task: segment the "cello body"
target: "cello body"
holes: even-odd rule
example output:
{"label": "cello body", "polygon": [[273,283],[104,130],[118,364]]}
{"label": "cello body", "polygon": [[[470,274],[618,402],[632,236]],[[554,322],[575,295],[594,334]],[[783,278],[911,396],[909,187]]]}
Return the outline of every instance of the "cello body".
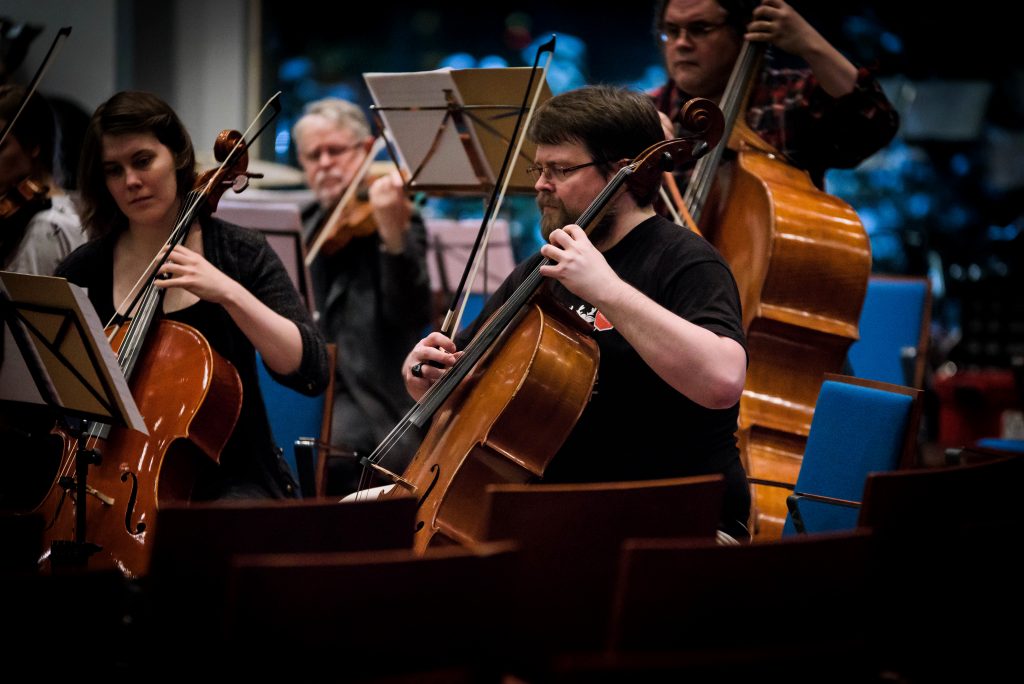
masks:
{"label": "cello body", "polygon": [[[860,220],[850,205],[816,188],[808,174],[782,161],[773,154],[740,141],[736,162],[722,170],[730,172],[728,199],[713,225],[705,227],[705,234],[730,264],[739,289],[747,338],[749,365],[740,407],[738,440],[749,477],[792,483],[796,481],[818,393],[825,373],[840,372],[849,346],[858,338],[858,322],[871,268],[870,244]],[[754,486],[752,501],[753,535],[763,538],[779,538],[786,515],[785,490]],[[743,125],[737,125],[733,138],[757,136]]]}
{"label": "cello body", "polygon": [[[548,464],[568,436],[589,400],[596,376],[599,354],[596,342],[580,329],[575,313],[533,302],[475,367],[435,414],[431,429],[405,473],[419,500],[413,548],[422,553],[429,544],[484,542],[486,485],[501,483],[523,483],[541,478]],[[395,495],[404,495],[404,490],[394,488]]]}
{"label": "cello body", "polygon": [[[86,497],[86,540],[102,548],[89,559],[89,567],[115,567],[131,578],[147,573],[154,518],[162,501],[191,499],[194,472],[205,458],[216,464],[239,416],[242,396],[241,380],[233,366],[210,347],[203,335],[188,325],[164,320],[152,326],[128,385],[149,431],[149,436],[123,427],[112,427],[105,438],[90,439],[87,445],[100,453],[100,463],[88,468],[87,483],[97,494]],[[76,513],[72,493],[59,483],[60,476],[75,477],[78,440],[61,428],[55,429],[64,443],[59,473],[47,496],[33,512],[44,516],[44,560],[49,560],[52,542],[75,539]],[[111,343],[118,350],[124,338],[125,325]]]}

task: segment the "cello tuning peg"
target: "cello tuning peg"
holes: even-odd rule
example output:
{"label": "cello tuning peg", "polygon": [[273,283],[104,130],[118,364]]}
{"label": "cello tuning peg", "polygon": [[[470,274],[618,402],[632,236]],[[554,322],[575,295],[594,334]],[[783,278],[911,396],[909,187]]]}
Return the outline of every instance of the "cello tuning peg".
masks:
{"label": "cello tuning peg", "polygon": [[666,152],[661,153],[660,164],[662,171],[671,171],[674,167],[674,160],[671,154],[672,153]]}
{"label": "cello tuning peg", "polygon": [[233,179],[230,184],[231,188],[234,193],[240,193],[248,187],[249,179],[247,174],[240,174]]}
{"label": "cello tuning peg", "polygon": [[698,158],[704,155],[710,148],[706,141],[702,141],[695,145],[690,155],[694,158]]}

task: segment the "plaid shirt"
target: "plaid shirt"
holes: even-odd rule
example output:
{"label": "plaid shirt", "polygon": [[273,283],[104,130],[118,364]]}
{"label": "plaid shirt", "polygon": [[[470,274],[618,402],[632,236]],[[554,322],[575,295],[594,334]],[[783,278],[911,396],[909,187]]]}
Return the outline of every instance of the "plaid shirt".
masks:
{"label": "plaid shirt", "polygon": [[[746,118],[748,125],[794,165],[809,172],[818,188],[823,187],[824,172],[830,168],[852,168],[888,143],[894,136],[899,124],[898,115],[874,77],[866,69],[860,68],[853,91],[837,99],[827,94],[808,69],[766,69],[751,91]],[[652,94],[657,107],[674,121],[682,104],[689,98],[670,81]]]}

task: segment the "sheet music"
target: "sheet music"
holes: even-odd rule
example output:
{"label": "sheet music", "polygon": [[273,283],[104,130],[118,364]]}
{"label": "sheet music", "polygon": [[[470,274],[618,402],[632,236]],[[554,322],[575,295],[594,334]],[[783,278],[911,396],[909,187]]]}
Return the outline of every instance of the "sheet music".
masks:
{"label": "sheet music", "polygon": [[[445,118],[447,103],[445,92],[451,92],[453,98],[459,105],[463,105],[450,68],[428,72],[396,73],[365,73],[364,79],[377,106],[382,109],[379,113],[397,146],[403,171],[410,175],[423,164]],[[481,185],[470,163],[454,122],[448,121],[438,146],[416,180],[416,185],[465,186],[477,189]],[[471,125],[470,136],[479,156],[483,155]],[[408,107],[421,108],[413,111],[397,111],[388,109],[394,107]],[[441,109],[423,111],[423,107],[440,107]],[[488,181],[494,183],[492,175]]]}
{"label": "sheet music", "polygon": [[[474,193],[488,192],[496,182],[511,140],[531,72],[529,67],[510,67],[397,73],[365,73],[364,77],[389,139],[392,143],[407,178],[423,167],[409,187],[414,190]],[[513,168],[508,191],[532,194],[534,183],[525,170],[534,157],[534,146],[526,140]],[[448,104],[446,91],[458,106],[467,107],[461,113],[467,132],[468,151],[461,140],[454,120],[445,120]],[[533,89],[541,88],[540,103],[550,98],[551,93],[546,82],[535,78]],[[474,172],[470,154],[480,163],[483,181]],[[436,149],[431,154],[431,148],[443,124],[444,129]],[[398,111],[394,108],[414,108],[407,111]]]}
{"label": "sheet music", "polygon": [[[57,355],[23,327],[33,349],[34,358],[41,361],[48,375],[49,387],[60,406],[92,414],[110,415],[109,410],[88,391],[90,387],[96,390],[119,411],[130,428],[148,435],[145,423],[137,408],[117,359],[103,332],[103,327],[90,300],[81,288],[61,278],[5,272],[0,272],[0,280],[14,305],[40,334],[81,376],[81,380],[61,362]],[[12,353],[21,354],[17,347],[10,349],[5,346],[3,375],[8,372],[7,366],[11,365],[11,382],[19,382],[20,372],[29,373],[23,358],[19,363],[6,363]],[[43,400],[38,391],[31,392],[23,388],[15,389],[4,375],[3,396],[9,399],[8,392]],[[30,307],[47,307],[52,310],[30,310]],[[98,358],[100,366],[93,362],[93,358]],[[76,320],[79,325],[68,325]],[[5,339],[11,332],[5,331]],[[29,385],[33,383],[29,374]]]}

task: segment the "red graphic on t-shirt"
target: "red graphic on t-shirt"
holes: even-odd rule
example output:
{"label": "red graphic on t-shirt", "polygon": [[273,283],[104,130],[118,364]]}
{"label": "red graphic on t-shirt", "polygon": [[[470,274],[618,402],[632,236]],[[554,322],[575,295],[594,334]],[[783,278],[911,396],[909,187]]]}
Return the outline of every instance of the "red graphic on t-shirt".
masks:
{"label": "red graphic on t-shirt", "polygon": [[595,330],[603,332],[614,329],[614,327],[608,319],[604,316],[602,312],[597,311],[594,321]]}

